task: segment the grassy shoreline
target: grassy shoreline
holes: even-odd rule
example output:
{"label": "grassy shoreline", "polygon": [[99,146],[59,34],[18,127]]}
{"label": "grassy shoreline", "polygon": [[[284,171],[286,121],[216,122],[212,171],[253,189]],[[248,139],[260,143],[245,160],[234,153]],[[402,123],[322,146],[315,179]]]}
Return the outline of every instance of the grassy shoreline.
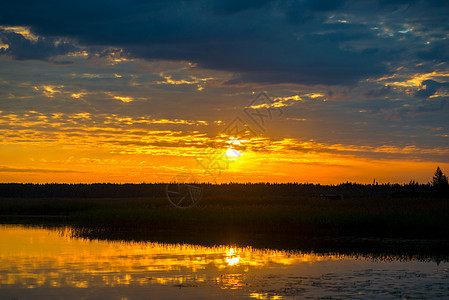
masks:
{"label": "grassy shoreline", "polygon": [[446,199],[369,197],[338,200],[319,199],[308,197],[255,197],[240,198],[236,197],[204,198],[197,207],[186,209],[178,209],[171,206],[164,197],[150,199],[144,198],[106,199],[97,198],[91,199],[50,198],[38,199],[0,199],[0,219],[4,222],[8,219],[7,215],[24,215],[54,218],[54,216],[66,216],[58,222],[90,228],[99,228],[104,231],[131,230],[139,231],[172,230],[183,232],[198,232],[206,235],[219,232],[224,233],[305,236],[314,237],[327,236],[340,237],[345,236],[368,237],[433,239],[449,239],[449,203]]}
{"label": "grassy shoreline", "polygon": [[118,241],[155,241],[169,243],[187,243],[204,245],[231,244],[261,248],[272,248],[324,253],[339,253],[386,259],[392,255],[396,258],[441,261],[449,261],[449,203],[448,199],[417,198],[369,197],[333,200],[310,197],[236,197],[230,196],[210,197],[206,195],[197,206],[187,209],[179,209],[170,205],[165,197],[143,198],[38,198],[30,199],[0,198],[0,224],[22,224],[56,229],[66,226],[70,227],[74,237],[79,238]]}
{"label": "grassy shoreline", "polygon": [[33,219],[10,216],[8,220],[0,219],[0,227],[16,226],[42,229],[59,232],[61,236],[66,236],[70,238],[98,241],[116,242],[124,244],[154,242],[169,244],[188,244],[209,247],[225,245],[246,248],[265,249],[306,253],[313,253],[321,255],[343,255],[378,261],[415,261],[449,262],[449,239],[417,239],[374,237],[368,238],[349,236],[293,236],[286,234],[246,234],[231,231],[223,232],[206,232],[179,230],[145,230],[108,228],[103,226],[82,226],[59,221],[55,219],[38,217]]}

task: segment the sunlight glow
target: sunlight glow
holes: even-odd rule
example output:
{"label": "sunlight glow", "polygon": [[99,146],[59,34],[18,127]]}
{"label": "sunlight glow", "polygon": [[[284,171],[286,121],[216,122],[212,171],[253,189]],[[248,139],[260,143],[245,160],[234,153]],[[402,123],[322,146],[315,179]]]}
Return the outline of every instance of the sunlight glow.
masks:
{"label": "sunlight glow", "polygon": [[234,248],[230,248],[227,253],[227,255],[226,260],[229,266],[233,266],[238,264],[240,260],[240,256],[238,256],[235,252]]}
{"label": "sunlight glow", "polygon": [[229,148],[225,153],[226,157],[230,159],[236,160],[238,158],[243,154],[238,151],[232,148]]}
{"label": "sunlight glow", "polygon": [[134,100],[132,97],[126,97],[114,96],[114,99],[119,100],[125,103],[126,103],[130,102]]}

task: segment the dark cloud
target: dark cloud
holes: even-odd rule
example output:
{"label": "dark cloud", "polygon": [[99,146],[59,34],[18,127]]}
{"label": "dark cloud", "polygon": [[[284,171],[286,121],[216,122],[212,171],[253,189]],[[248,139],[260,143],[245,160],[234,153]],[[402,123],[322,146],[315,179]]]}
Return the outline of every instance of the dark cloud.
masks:
{"label": "dark cloud", "polygon": [[9,55],[15,59],[20,60],[29,60],[33,59],[40,60],[47,60],[52,57],[59,55],[64,55],[76,49],[76,47],[66,42],[53,38],[39,38],[35,41],[27,39],[21,34],[0,29],[0,40],[4,43],[8,45],[8,49],[0,49],[0,54],[4,54]]}
{"label": "dark cloud", "polygon": [[447,62],[449,59],[449,42],[445,41],[440,41],[442,42],[437,42],[433,45],[429,46],[428,49],[423,50],[418,53],[418,57],[424,60],[426,60],[438,62]]}
{"label": "dark cloud", "polygon": [[[255,1],[179,1],[175,0],[163,1],[62,1],[36,1],[12,1],[2,4],[0,15],[0,24],[30,26],[34,33],[47,38],[34,44],[17,36],[11,36],[7,39],[15,39],[8,52],[17,59],[44,59],[67,52],[71,46],[66,44],[51,47],[52,38],[64,37],[74,40],[87,47],[120,47],[131,56],[147,59],[187,60],[197,63],[199,67],[233,72],[234,77],[230,84],[243,82],[348,85],[353,85],[365,78],[386,75],[393,65],[400,65],[404,59],[417,58],[423,60],[447,60],[446,46],[436,43],[425,49],[425,39],[438,29],[440,33],[447,24],[448,5],[440,1],[361,1],[353,2],[324,0],[316,1],[277,1],[273,0]],[[422,35],[407,36],[407,30],[400,34],[407,22],[422,31]]]}
{"label": "dark cloud", "polygon": [[266,5],[272,1],[270,0],[249,0],[245,1],[237,0],[229,0],[227,1],[217,1],[213,2],[214,12],[218,14],[233,14],[248,10],[252,10],[260,8]]}
{"label": "dark cloud", "polygon": [[366,92],[365,93],[364,95],[369,98],[382,98],[387,96],[391,94],[392,93],[392,89],[390,86],[386,86],[384,87],[375,89],[371,89]]}
{"label": "dark cloud", "polygon": [[426,102],[422,105],[416,108],[415,112],[416,114],[423,113],[431,113],[435,112],[439,113],[444,112],[449,112],[449,101],[446,100],[448,99],[440,99],[442,100],[438,100],[430,102]]}
{"label": "dark cloud", "polygon": [[449,95],[449,83],[442,83],[432,80],[426,80],[421,83],[422,88],[420,89],[416,92],[416,96],[422,98],[427,98],[436,94],[439,92],[444,92]]}
{"label": "dark cloud", "polygon": [[316,0],[314,1],[309,1],[310,5],[313,10],[324,11],[333,10],[338,8],[346,1],[340,0]]}

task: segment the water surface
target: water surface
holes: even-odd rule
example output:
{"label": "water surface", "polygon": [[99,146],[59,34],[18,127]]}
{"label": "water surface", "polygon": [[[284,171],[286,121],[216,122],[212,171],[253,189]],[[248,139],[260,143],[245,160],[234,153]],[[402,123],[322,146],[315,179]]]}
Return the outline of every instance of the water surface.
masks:
{"label": "water surface", "polygon": [[297,299],[326,297],[345,298],[367,298],[400,299],[449,297],[449,263],[438,263],[430,261],[400,260],[393,257],[381,260],[351,255],[303,253],[299,252],[236,247],[232,245],[209,247],[186,244],[168,244],[149,242],[136,242],[102,241],[73,238],[70,227],[54,230],[16,225],[0,225],[0,299],[179,299],[225,299],[234,298],[257,299]]}

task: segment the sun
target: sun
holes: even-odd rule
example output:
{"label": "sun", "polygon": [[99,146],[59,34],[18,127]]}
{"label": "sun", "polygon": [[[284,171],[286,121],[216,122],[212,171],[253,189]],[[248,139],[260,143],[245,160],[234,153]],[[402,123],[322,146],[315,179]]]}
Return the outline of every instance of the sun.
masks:
{"label": "sun", "polygon": [[228,143],[228,147],[227,149],[223,155],[225,156],[228,161],[234,161],[240,158],[244,153],[234,148],[241,148],[243,143],[247,141],[245,140],[241,140],[235,137],[229,137],[229,138],[226,142],[227,145]]}
{"label": "sun", "polygon": [[238,159],[243,153],[231,147],[229,148],[228,148],[224,154],[228,160],[230,160],[234,161]]}

